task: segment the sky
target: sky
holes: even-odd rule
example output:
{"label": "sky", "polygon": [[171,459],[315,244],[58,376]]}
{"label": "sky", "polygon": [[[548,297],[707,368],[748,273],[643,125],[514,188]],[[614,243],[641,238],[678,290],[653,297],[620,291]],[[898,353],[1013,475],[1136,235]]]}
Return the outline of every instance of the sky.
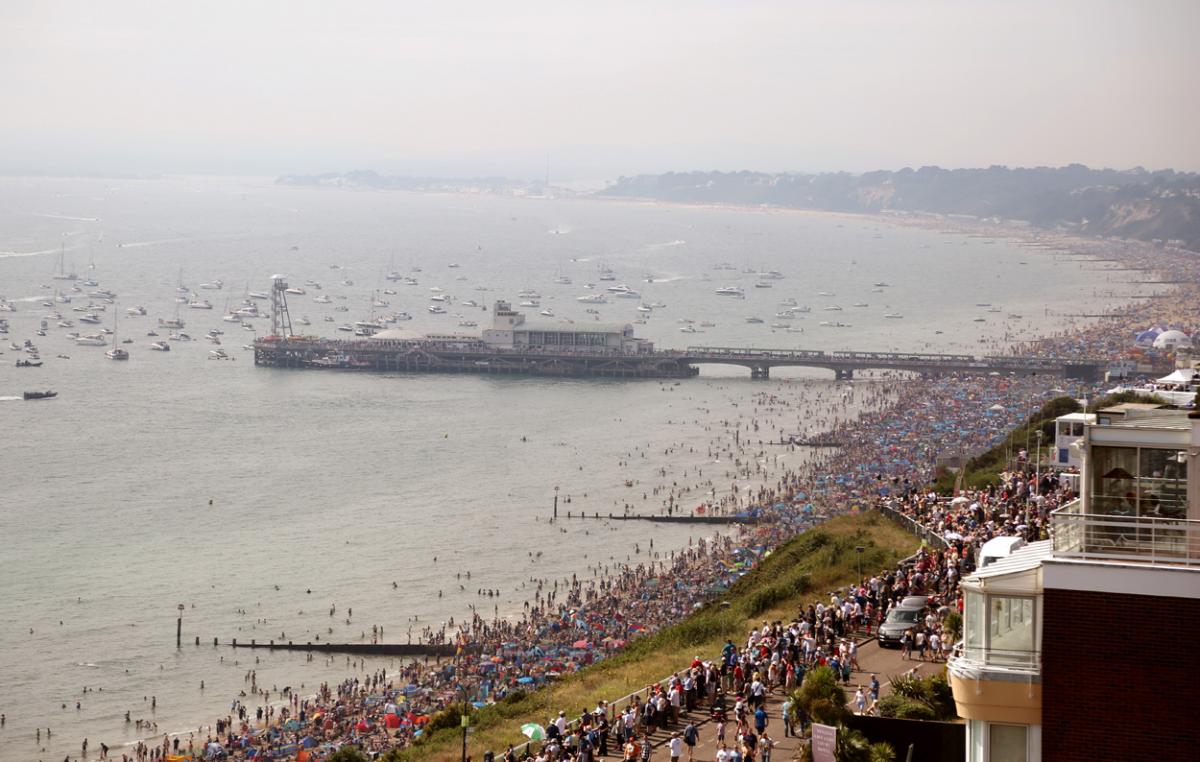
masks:
{"label": "sky", "polygon": [[4,0],[0,11],[0,172],[271,174],[369,169],[408,175],[541,177],[549,161],[552,180],[571,181],[675,170],[862,171],[934,164],[945,167],[1062,165],[1075,162],[1100,167],[1200,170],[1200,44],[1200,1],[1066,2],[736,1],[653,2],[325,0],[88,1]]}

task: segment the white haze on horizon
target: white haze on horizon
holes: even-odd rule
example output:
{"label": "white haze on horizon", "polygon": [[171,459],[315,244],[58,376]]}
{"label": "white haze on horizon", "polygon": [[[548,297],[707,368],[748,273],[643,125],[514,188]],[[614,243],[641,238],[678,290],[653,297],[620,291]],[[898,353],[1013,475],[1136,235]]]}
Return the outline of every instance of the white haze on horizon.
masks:
{"label": "white haze on horizon", "polygon": [[855,171],[906,166],[1060,165],[1200,169],[1200,88],[1199,3],[1187,0],[1152,2],[612,2],[211,2],[190,4],[152,1],[58,2],[11,0],[0,6],[1,172],[270,174],[371,168],[394,174],[541,177],[548,156],[555,180],[674,170]]}

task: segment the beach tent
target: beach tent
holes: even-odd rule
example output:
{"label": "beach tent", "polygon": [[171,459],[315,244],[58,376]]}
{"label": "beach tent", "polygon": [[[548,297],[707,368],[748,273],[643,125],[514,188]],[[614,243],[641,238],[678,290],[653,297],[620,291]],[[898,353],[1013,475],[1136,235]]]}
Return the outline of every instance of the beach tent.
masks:
{"label": "beach tent", "polygon": [[1165,384],[1191,384],[1195,378],[1196,371],[1192,369],[1177,369],[1170,374],[1156,380],[1156,383]]}
{"label": "beach tent", "polygon": [[1192,341],[1190,337],[1181,331],[1175,330],[1168,330],[1158,335],[1153,341],[1153,347],[1157,349],[1167,349],[1192,348]]}

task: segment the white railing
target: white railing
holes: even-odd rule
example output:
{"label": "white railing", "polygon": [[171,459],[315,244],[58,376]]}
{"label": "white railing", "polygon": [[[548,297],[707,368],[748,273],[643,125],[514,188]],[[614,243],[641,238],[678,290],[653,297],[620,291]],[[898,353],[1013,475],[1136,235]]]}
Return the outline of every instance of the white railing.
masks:
{"label": "white railing", "polygon": [[1076,500],[1051,513],[1051,535],[1055,556],[1090,559],[1141,562],[1154,564],[1200,566],[1200,521],[1159,517],[1083,513],[1082,500]]}

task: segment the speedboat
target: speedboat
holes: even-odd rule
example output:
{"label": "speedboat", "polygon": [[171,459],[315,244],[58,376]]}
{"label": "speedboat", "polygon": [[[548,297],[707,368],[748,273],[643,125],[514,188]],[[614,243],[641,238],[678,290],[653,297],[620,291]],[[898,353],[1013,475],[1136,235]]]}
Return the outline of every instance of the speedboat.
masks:
{"label": "speedboat", "polygon": [[333,302],[332,299],[326,294],[322,294],[314,297],[314,302],[324,304]]}
{"label": "speedboat", "polygon": [[552,309],[548,308],[541,310],[539,314],[543,316],[550,317],[554,316]]}
{"label": "speedboat", "polygon": [[862,308],[868,307],[869,305],[868,303],[862,302],[857,302],[852,305],[852,306]]}
{"label": "speedboat", "polygon": [[902,319],[903,315],[896,312],[888,313],[882,317],[889,319]]}
{"label": "speedboat", "polygon": [[763,319],[755,316],[748,316],[744,319],[746,323],[756,324],[760,324],[764,322]]}
{"label": "speedboat", "polygon": [[101,318],[94,313],[86,313],[78,318],[80,322],[92,324],[98,324],[101,322]]}
{"label": "speedboat", "polygon": [[108,342],[104,336],[100,334],[89,334],[91,335],[81,336],[76,338],[75,341],[78,346],[107,346]]}
{"label": "speedboat", "polygon": [[305,295],[306,293],[305,289],[301,287],[290,287],[285,289],[285,293],[293,295]]}
{"label": "speedboat", "polygon": [[578,297],[577,298],[577,302],[592,304],[601,304],[606,303],[605,295],[598,293],[596,294],[590,294]]}
{"label": "speedboat", "polygon": [[227,360],[232,359],[224,349],[220,348],[209,351],[208,359],[223,360]]}
{"label": "speedboat", "polygon": [[45,391],[35,391],[31,392],[27,391],[23,393],[23,400],[32,400],[51,399],[57,397],[57,392],[49,390]]}
{"label": "speedboat", "polygon": [[225,314],[221,319],[226,322],[240,323],[242,319],[242,316],[236,312],[230,312]]}
{"label": "speedboat", "polygon": [[188,307],[194,309],[202,309],[209,310],[213,309],[213,305],[207,300],[202,299],[198,300],[190,300],[187,304]]}
{"label": "speedboat", "polygon": [[744,291],[740,287],[732,286],[728,286],[716,289],[715,293],[718,295],[727,296],[744,297]]}
{"label": "speedboat", "polygon": [[203,289],[212,290],[218,290],[222,289],[224,284],[222,280],[218,279],[209,283],[201,283],[199,288]]}
{"label": "speedboat", "polygon": [[152,350],[158,351],[167,352],[171,350],[170,344],[165,341],[158,341],[150,343],[149,347]]}
{"label": "speedboat", "polygon": [[428,310],[431,314],[445,314],[446,310],[439,305],[433,304],[435,305],[429,305]]}
{"label": "speedboat", "polygon": [[824,311],[842,311],[841,307],[837,305],[831,305],[824,308]]}
{"label": "speedboat", "polygon": [[174,332],[169,335],[169,340],[174,341],[192,341],[191,336],[183,332]]}
{"label": "speedboat", "polygon": [[254,299],[266,300],[270,298],[269,294],[265,292],[257,291],[251,291],[247,293],[247,297]]}
{"label": "speedboat", "polygon": [[347,332],[353,332],[354,330],[353,326],[349,324],[344,324],[337,327],[337,330]]}
{"label": "speedboat", "polygon": [[108,359],[113,360],[129,360],[129,353],[124,349],[118,347],[114,347],[108,350],[105,354]]}
{"label": "speedboat", "polygon": [[138,305],[138,306],[131,307],[126,309],[126,314],[129,316],[145,316],[147,313],[146,308],[143,306]]}

